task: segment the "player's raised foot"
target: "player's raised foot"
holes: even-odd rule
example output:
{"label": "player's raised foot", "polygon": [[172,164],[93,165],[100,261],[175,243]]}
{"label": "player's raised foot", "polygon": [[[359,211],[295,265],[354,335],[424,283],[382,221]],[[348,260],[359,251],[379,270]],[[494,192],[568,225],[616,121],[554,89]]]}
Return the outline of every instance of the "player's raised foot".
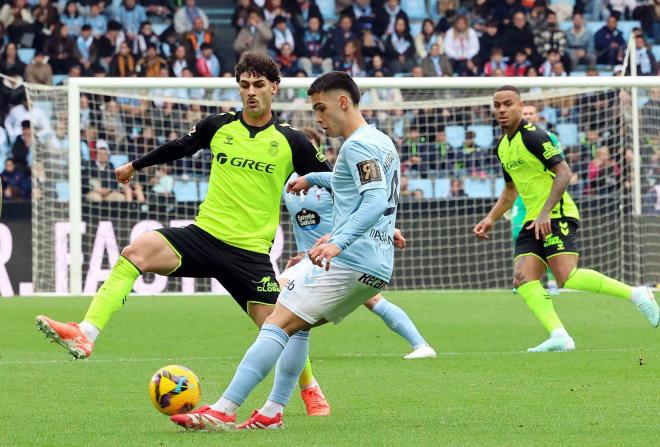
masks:
{"label": "player's raised foot", "polygon": [[210,431],[234,431],[236,428],[236,415],[229,415],[219,411],[213,410],[209,405],[204,405],[198,409],[184,414],[175,414],[170,417],[171,421],[187,430]]}
{"label": "player's raised foot", "polygon": [[660,323],[660,310],[654,296],[651,288],[643,286],[633,288],[631,300],[648,321],[652,327],[657,328]]}
{"label": "player's raised foot", "polygon": [[433,358],[437,357],[436,351],[428,344],[420,345],[408,354],[404,356],[404,359],[414,359]]}
{"label": "player's raised foot", "polygon": [[323,393],[318,385],[316,385],[301,390],[301,396],[305,404],[307,413],[310,416],[329,416],[331,411],[330,407]]}
{"label": "player's raised foot", "polygon": [[80,359],[89,357],[93,348],[93,344],[82,331],[76,322],[64,323],[54,320],[42,315],[36,317],[36,323],[38,330],[44,334],[47,339],[57,343],[67,350],[75,358]]}
{"label": "player's raised foot", "polygon": [[281,413],[277,413],[274,417],[267,417],[261,414],[258,410],[254,410],[250,418],[246,421],[240,424],[236,425],[236,430],[266,429],[270,430],[275,429],[279,429],[283,428],[283,422]]}
{"label": "player's raised foot", "polygon": [[574,341],[570,336],[564,335],[554,335],[542,343],[535,347],[529,348],[526,352],[567,352],[575,350],[575,345]]}
{"label": "player's raised foot", "polygon": [[560,293],[556,280],[548,280],[547,285],[548,291],[551,296],[558,296]]}

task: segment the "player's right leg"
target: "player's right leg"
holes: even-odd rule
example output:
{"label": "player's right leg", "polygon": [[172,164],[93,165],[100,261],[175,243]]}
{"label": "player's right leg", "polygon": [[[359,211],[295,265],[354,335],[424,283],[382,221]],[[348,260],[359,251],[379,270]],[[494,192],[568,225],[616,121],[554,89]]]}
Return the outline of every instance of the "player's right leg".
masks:
{"label": "player's right leg", "polygon": [[137,278],[144,272],[151,272],[159,274],[168,274],[177,269],[181,261],[181,257],[161,234],[155,231],[150,231],[140,236],[133,242],[124,248],[120,257],[113,267],[108,277],[98,290],[91,303],[83,320],[80,324],[72,323],[63,323],[41,315],[37,317],[37,327],[45,336],[61,345],[76,358],[85,358],[90,355],[96,338],[115,312],[121,308],[130,293]]}

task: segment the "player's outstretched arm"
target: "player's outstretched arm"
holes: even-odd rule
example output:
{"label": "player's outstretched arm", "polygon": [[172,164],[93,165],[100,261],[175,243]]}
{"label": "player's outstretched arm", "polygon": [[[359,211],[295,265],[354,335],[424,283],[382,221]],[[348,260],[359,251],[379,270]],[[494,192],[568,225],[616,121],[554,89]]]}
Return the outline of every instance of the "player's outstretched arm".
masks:
{"label": "player's outstretched arm", "polygon": [[477,224],[473,230],[473,234],[480,239],[490,239],[488,234],[496,221],[500,219],[505,212],[511,208],[518,194],[515,186],[513,182],[506,182],[503,190],[498,200],[486,217]]}
{"label": "player's outstretched arm", "polygon": [[565,161],[561,161],[553,166],[551,169],[555,175],[550,193],[546,201],[542,210],[537,217],[526,229],[534,231],[536,239],[544,239],[546,235],[551,233],[551,221],[550,214],[555,205],[560,201],[568,186],[572,173],[570,168]]}

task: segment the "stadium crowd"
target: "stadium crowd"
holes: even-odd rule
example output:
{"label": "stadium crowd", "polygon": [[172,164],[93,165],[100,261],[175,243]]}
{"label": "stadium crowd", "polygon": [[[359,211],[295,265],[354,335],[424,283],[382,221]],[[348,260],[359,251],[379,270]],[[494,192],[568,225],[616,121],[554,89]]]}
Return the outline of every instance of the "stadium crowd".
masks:
{"label": "stadium crowd", "polygon": [[[30,200],[32,170],[43,172],[43,166],[31,167],[31,123],[40,118],[29,112],[22,82],[62,85],[70,77],[86,76],[151,77],[231,77],[233,62],[246,50],[264,50],[277,60],[284,76],[315,76],[331,70],[342,70],[354,76],[560,76],[621,74],[627,36],[636,35],[637,71],[640,75],[657,75],[659,67],[651,44],[660,44],[660,5],[652,1],[606,0],[561,1],[529,0],[433,0],[429,1],[367,0],[238,0],[230,23],[236,33],[232,49],[220,49],[219,35],[228,31],[214,27],[205,11],[193,0],[0,0],[0,71],[4,76],[0,88],[0,153],[4,200]],[[176,180],[192,172],[207,172],[211,161],[203,156],[141,174],[133,186],[117,186],[113,176],[113,161],[134,157],[187,130],[164,126],[164,122],[183,122],[187,127],[211,111],[202,106],[181,106],[161,99],[148,104],[137,100],[88,96],[81,97],[84,191],[88,200],[145,203],[151,196],[173,201]],[[492,149],[498,132],[487,107],[383,112],[366,111],[364,115],[389,132],[400,150],[406,172],[402,195],[409,199],[471,196],[463,180],[492,178],[500,173]],[[630,186],[630,150],[622,149],[615,129],[618,117],[608,116],[621,99],[610,94],[594,94],[549,104],[537,103],[542,124],[553,130],[564,125],[570,142],[564,146],[576,174],[571,190],[577,194],[608,194]],[[650,177],[660,184],[657,114],[660,108],[658,93],[653,91],[641,110],[648,123],[643,155]],[[67,144],[66,128],[58,122],[48,133],[39,131],[34,138],[46,138],[55,150],[66,152]],[[366,104],[409,99],[395,89],[364,92]],[[440,193],[414,187],[415,179],[446,178],[448,187]],[[491,127],[491,138],[465,127],[469,124]],[[187,98],[201,98],[205,91],[187,91]],[[335,153],[330,141],[325,146],[330,159]],[[660,196],[655,182],[648,191]],[[221,99],[237,99],[227,91]],[[458,139],[455,127],[464,127]]]}

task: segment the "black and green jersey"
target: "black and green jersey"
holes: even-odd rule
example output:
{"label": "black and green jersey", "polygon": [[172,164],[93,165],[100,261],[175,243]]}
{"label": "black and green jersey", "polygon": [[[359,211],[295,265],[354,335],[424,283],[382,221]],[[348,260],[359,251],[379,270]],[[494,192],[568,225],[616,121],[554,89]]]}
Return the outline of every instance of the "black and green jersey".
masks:
{"label": "black and green jersey", "polygon": [[[517,130],[511,139],[505,134],[500,141],[496,149],[496,154],[501,164],[505,181],[514,183],[525,206],[526,212],[525,221],[532,221],[539,215],[550,193],[555,175],[550,168],[564,160],[563,152],[553,141],[545,130],[522,119]],[[551,212],[550,218],[572,217],[579,220],[579,213],[576,205],[568,193],[564,192],[563,196]]]}
{"label": "black and green jersey", "polygon": [[166,143],[132,163],[138,169],[174,160],[193,154],[201,149],[210,148],[213,157],[207,196],[200,205],[195,224],[202,229],[227,244],[257,253],[269,253],[279,222],[281,193],[287,179],[294,171],[301,175],[311,172],[322,172],[331,170],[324,156],[300,131],[277,121],[276,116],[264,126],[258,128],[249,125],[243,120],[241,112],[230,112],[207,117],[198,123],[183,137]]}

